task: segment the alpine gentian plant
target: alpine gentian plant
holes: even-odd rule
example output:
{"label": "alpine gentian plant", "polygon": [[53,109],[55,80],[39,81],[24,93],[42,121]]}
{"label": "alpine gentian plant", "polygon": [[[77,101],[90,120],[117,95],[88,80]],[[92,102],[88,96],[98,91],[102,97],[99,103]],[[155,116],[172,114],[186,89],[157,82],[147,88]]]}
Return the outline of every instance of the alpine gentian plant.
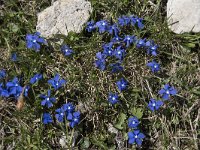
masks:
{"label": "alpine gentian plant", "polygon": [[[105,59],[105,57],[110,56],[114,55],[113,54],[113,48],[112,50],[113,45],[113,42],[110,42],[110,43],[103,45],[103,51],[104,49],[103,54],[103,55],[101,53],[100,51],[99,54],[100,56],[101,54],[102,56],[101,57],[101,59]],[[98,54],[98,53],[97,52],[97,54]]]}
{"label": "alpine gentian plant", "polygon": [[105,71],[106,66],[105,55],[100,52],[96,53],[97,60],[95,62],[95,66],[99,69],[103,71],[104,69]]}
{"label": "alpine gentian plant", "polygon": [[137,117],[132,117],[128,119],[128,127],[131,128],[135,128],[139,125],[139,121]]}
{"label": "alpine gentian plant", "polygon": [[5,70],[0,70],[0,79],[4,78],[6,75],[6,74]]}
{"label": "alpine gentian plant", "polygon": [[109,27],[109,25],[107,21],[103,20],[96,22],[96,27],[98,27],[99,33],[103,33],[107,31]]}
{"label": "alpine gentian plant", "polygon": [[114,24],[108,27],[108,32],[111,34],[115,34],[113,35],[117,36],[119,32],[119,28],[118,28],[117,24]]}
{"label": "alpine gentian plant", "polygon": [[12,81],[8,82],[7,83],[6,85],[9,95],[12,95],[16,98],[18,98],[20,95],[23,89],[20,85],[17,77],[15,77]]}
{"label": "alpine gentian plant", "polygon": [[91,32],[95,30],[96,28],[94,21],[93,20],[87,23],[87,27],[86,28],[87,32]]}
{"label": "alpine gentian plant", "polygon": [[42,94],[39,96],[43,99],[41,103],[42,106],[47,106],[49,108],[53,106],[53,102],[54,104],[56,102],[56,98],[52,97],[49,96],[51,96],[51,92],[49,89],[47,95]]}
{"label": "alpine gentian plant", "polygon": [[53,121],[50,114],[48,113],[44,113],[42,118],[42,122],[45,124],[48,124],[53,122]]}
{"label": "alpine gentian plant", "polygon": [[129,138],[128,143],[131,144],[137,143],[136,144],[140,146],[141,146],[142,142],[145,137],[145,135],[138,130],[136,130],[128,132],[128,140]]}
{"label": "alpine gentian plant", "polygon": [[36,74],[30,79],[30,83],[33,84],[37,82],[38,81],[43,78],[42,74],[38,74],[40,73]]}
{"label": "alpine gentian plant", "polygon": [[49,80],[48,81],[49,84],[56,90],[57,90],[65,84],[67,82],[63,79],[60,79],[60,75],[58,74],[56,74],[54,78]]}
{"label": "alpine gentian plant", "polygon": [[62,108],[62,109],[68,113],[70,113],[74,112],[75,108],[75,106],[71,103],[67,103],[63,105]]}
{"label": "alpine gentian plant", "polygon": [[33,34],[27,34],[26,37],[26,42],[27,48],[32,49],[34,49],[37,53],[39,51],[41,46],[39,45],[42,44],[46,44],[46,40],[45,42],[44,38],[40,37],[40,33],[38,32],[37,32]]}
{"label": "alpine gentian plant", "polygon": [[119,102],[118,98],[118,94],[117,93],[113,94],[115,93],[109,93],[108,98],[109,103],[111,103],[113,105]]}
{"label": "alpine gentian plant", "polygon": [[13,61],[17,61],[17,54],[16,53],[12,53],[11,56],[11,60]]}
{"label": "alpine gentian plant", "polygon": [[61,108],[55,110],[56,114],[55,116],[56,118],[59,122],[63,122],[64,120],[64,118],[66,115],[65,111]]}
{"label": "alpine gentian plant", "polygon": [[26,86],[24,90],[24,96],[27,97],[28,97],[28,92],[30,88],[30,86]]}
{"label": "alpine gentian plant", "polygon": [[172,86],[168,85],[170,84],[165,84],[163,89],[160,90],[159,93],[162,97],[164,100],[167,100],[171,97],[169,96],[173,96],[177,94],[177,90]]}
{"label": "alpine gentian plant", "polygon": [[150,100],[150,101],[148,105],[148,108],[152,111],[158,110],[163,104],[163,102],[159,100],[151,99]]}
{"label": "alpine gentian plant", "polygon": [[153,45],[149,47],[147,51],[147,53],[153,55],[153,56],[157,56],[157,50],[158,46],[157,45]]}
{"label": "alpine gentian plant", "polygon": [[114,54],[114,56],[120,60],[124,60],[123,59],[125,55],[125,50],[120,46],[119,46],[115,49]]}
{"label": "alpine gentian plant", "polygon": [[155,61],[154,61],[147,63],[147,66],[151,68],[152,72],[158,72],[160,69],[160,64],[159,64]]}
{"label": "alpine gentian plant", "polygon": [[69,56],[73,53],[75,52],[71,49],[70,48],[70,47],[66,45],[62,45],[64,46],[61,46],[61,50],[65,56]]}
{"label": "alpine gentian plant", "polygon": [[123,41],[126,43],[126,47],[128,47],[136,40],[135,37],[135,36],[126,35]]}
{"label": "alpine gentian plant", "polygon": [[121,91],[125,90],[127,88],[128,82],[123,78],[120,79],[120,80],[116,82],[118,89]]}
{"label": "alpine gentian plant", "polygon": [[136,47],[138,48],[142,48],[146,46],[146,39],[139,39],[137,42]]}
{"label": "alpine gentian plant", "polygon": [[78,111],[76,112],[72,113],[74,114],[70,113],[69,114],[67,117],[67,120],[70,121],[70,127],[74,128],[80,121],[80,112]]}
{"label": "alpine gentian plant", "polygon": [[123,67],[121,66],[121,62],[116,62],[118,63],[110,64],[111,70],[112,73],[116,73],[122,71],[123,71]]}

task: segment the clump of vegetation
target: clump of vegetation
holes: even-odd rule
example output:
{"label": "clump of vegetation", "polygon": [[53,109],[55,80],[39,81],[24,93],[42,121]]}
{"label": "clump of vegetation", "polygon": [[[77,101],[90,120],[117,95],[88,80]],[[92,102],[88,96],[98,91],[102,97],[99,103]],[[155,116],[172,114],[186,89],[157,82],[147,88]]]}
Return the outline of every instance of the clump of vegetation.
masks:
{"label": "clump of vegetation", "polygon": [[[35,29],[36,13],[50,5],[49,1],[22,1],[8,0],[1,2],[0,17],[0,31],[2,35],[0,39],[1,62],[0,67],[0,93],[1,97],[0,104],[0,139],[1,143],[0,148],[7,149],[125,149],[198,149],[200,105],[199,100],[200,91],[199,34],[194,34],[175,35],[168,30],[165,14],[165,3],[158,0],[152,1],[131,1],[123,0],[119,2],[114,0],[105,0],[99,1],[91,0],[94,10],[90,20],[81,34],[71,33],[67,36],[57,35],[51,39],[44,39]],[[59,40],[64,41],[61,43],[55,42]]]}

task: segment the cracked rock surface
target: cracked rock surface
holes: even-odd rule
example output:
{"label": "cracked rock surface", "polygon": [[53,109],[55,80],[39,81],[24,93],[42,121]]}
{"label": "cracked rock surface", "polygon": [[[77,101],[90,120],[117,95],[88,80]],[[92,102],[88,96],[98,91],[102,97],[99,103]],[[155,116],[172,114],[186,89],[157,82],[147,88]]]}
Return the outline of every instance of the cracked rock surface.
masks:
{"label": "cracked rock surface", "polygon": [[62,34],[67,35],[71,31],[78,33],[82,32],[83,26],[88,20],[92,11],[91,3],[85,0],[59,0],[55,2],[54,1],[53,5],[47,8],[43,11],[38,14],[38,17],[36,29],[39,33],[40,32],[43,37],[49,38],[56,34]]}

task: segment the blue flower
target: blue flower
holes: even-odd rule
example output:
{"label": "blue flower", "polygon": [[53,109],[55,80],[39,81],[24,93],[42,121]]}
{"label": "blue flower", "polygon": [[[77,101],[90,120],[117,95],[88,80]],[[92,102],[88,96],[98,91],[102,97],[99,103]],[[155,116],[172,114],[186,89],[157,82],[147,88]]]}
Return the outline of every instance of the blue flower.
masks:
{"label": "blue flower", "polygon": [[128,26],[126,25],[130,24],[130,20],[131,22],[130,17],[124,16],[121,17],[119,17],[118,20],[118,24],[121,26]]}
{"label": "blue flower", "polygon": [[0,83],[0,96],[5,97],[9,97],[10,96],[7,90],[5,88],[4,90],[3,83]]}
{"label": "blue flower", "polygon": [[112,24],[114,25],[109,26],[108,31],[110,34],[115,34],[113,35],[117,36],[119,32],[119,28],[118,28],[117,24]]}
{"label": "blue flower", "polygon": [[122,71],[123,71],[123,67],[121,66],[121,62],[116,62],[118,63],[110,64],[111,70],[112,73],[116,73]]}
{"label": "blue flower", "polygon": [[148,48],[147,53],[152,55],[154,56],[157,56],[157,50],[158,46],[156,45],[152,45]]}
{"label": "blue flower", "polygon": [[99,52],[97,53],[96,54],[97,60],[95,62],[95,66],[99,69],[103,71],[103,69],[104,71],[106,67],[105,56],[105,55],[100,52]]}
{"label": "blue flower", "polygon": [[48,89],[48,94],[47,95],[41,94],[40,96],[43,100],[41,103],[42,106],[47,106],[49,108],[53,106],[53,102],[54,104],[56,102],[56,98],[52,97],[50,97],[51,93],[50,89],[49,91]]}
{"label": "blue flower", "polygon": [[159,64],[155,61],[154,61],[147,63],[147,66],[151,68],[152,72],[158,72],[160,69],[160,64]]}
{"label": "blue flower", "polygon": [[146,39],[140,39],[139,41],[138,39],[136,46],[137,48],[141,48],[146,46]]}
{"label": "blue flower", "polygon": [[5,70],[0,70],[0,79],[4,78],[6,75],[6,74]]}
{"label": "blue flower", "polygon": [[69,103],[67,103],[63,105],[62,108],[62,109],[68,113],[70,113],[74,112],[75,108],[73,104]]}
{"label": "blue flower", "polygon": [[113,54],[113,48],[112,50],[113,45],[113,42],[110,42],[110,43],[103,45],[103,51],[104,49],[103,54],[100,53],[102,52],[97,53],[98,55],[102,55],[102,58],[103,59],[105,59],[105,57],[110,56],[114,55]]}
{"label": "blue flower", "polygon": [[46,44],[46,40],[45,42],[44,38],[40,37],[40,33],[38,32],[37,32],[33,34],[27,34],[26,37],[26,42],[27,48],[32,49],[34,49],[37,53],[39,51],[41,46],[39,45],[43,43],[44,44]]}
{"label": "blue flower", "polygon": [[87,32],[91,32],[95,30],[96,28],[94,21],[93,20],[87,23],[87,27],[86,28]]}
{"label": "blue flower", "polygon": [[48,124],[53,122],[53,121],[50,114],[48,113],[44,113],[42,118],[42,122],[45,124]]}
{"label": "blue flower", "polygon": [[66,82],[64,79],[60,79],[60,75],[58,74],[56,74],[54,78],[49,80],[48,79],[48,83],[52,85],[55,90],[56,90],[63,86]]}
{"label": "blue flower", "polygon": [[64,120],[64,118],[66,115],[65,111],[61,108],[55,110],[56,114],[55,115],[56,119],[60,122],[63,122]]}
{"label": "blue flower", "polygon": [[119,59],[120,60],[122,60],[124,58],[125,54],[125,50],[120,46],[119,46],[115,49],[114,53],[115,57]]}
{"label": "blue flower", "polygon": [[142,23],[143,19],[138,17],[135,17],[137,25],[139,29],[143,29],[144,28],[144,24]]}
{"label": "blue flower", "polygon": [[15,98],[19,97],[23,89],[20,85],[17,77],[16,77],[11,81],[9,83],[8,81],[6,85],[9,95],[13,95]]}
{"label": "blue flower", "polygon": [[74,128],[80,121],[80,112],[78,111],[76,112],[72,113],[74,114],[70,113],[68,114],[67,119],[69,122],[70,120],[70,127]]}
{"label": "blue flower", "polygon": [[128,85],[128,82],[123,78],[122,78],[118,81],[116,82],[118,83],[116,83],[119,90],[122,91],[126,89]]}
{"label": "blue flower", "polygon": [[71,49],[70,48],[69,46],[65,45],[64,44],[61,48],[61,50],[65,56],[69,56],[73,53],[75,52]]}
{"label": "blue flower", "polygon": [[167,100],[171,97],[169,96],[173,96],[177,94],[177,90],[172,86],[168,85],[170,84],[165,84],[163,90],[162,88],[159,92],[160,95],[162,95],[162,98],[165,100]]}
{"label": "blue flower", "polygon": [[123,41],[126,43],[126,47],[129,47],[131,43],[132,44],[135,40],[135,36],[132,36],[129,35],[125,36],[125,37]]}
{"label": "blue flower", "polygon": [[132,117],[128,119],[128,127],[131,128],[135,128],[139,125],[139,121],[137,117]]}
{"label": "blue flower", "polygon": [[40,73],[36,74],[30,79],[30,83],[33,84],[35,83],[41,79],[42,79],[43,75],[42,77],[42,74],[38,74]]}
{"label": "blue flower", "polygon": [[12,53],[11,56],[11,60],[13,61],[17,61],[17,54],[16,53]]}
{"label": "blue flower", "polygon": [[140,146],[141,146],[142,142],[145,137],[145,135],[138,130],[136,130],[128,132],[128,140],[129,138],[128,143],[131,144],[137,143],[136,144]]}
{"label": "blue flower", "polygon": [[154,99],[150,99],[150,101],[148,105],[148,108],[152,111],[158,110],[163,104],[163,102],[159,100],[158,101]]}
{"label": "blue flower", "polygon": [[111,103],[113,105],[119,102],[118,98],[118,94],[117,93],[113,94],[115,93],[109,93],[108,98],[109,103]]}
{"label": "blue flower", "polygon": [[30,88],[30,86],[26,86],[24,90],[24,96],[27,97],[28,97],[28,92]]}
{"label": "blue flower", "polygon": [[122,40],[122,38],[118,36],[114,36],[112,40],[110,41],[116,43],[123,41]]}
{"label": "blue flower", "polygon": [[99,33],[103,33],[108,30],[109,25],[107,21],[103,20],[96,22],[96,26],[98,27],[99,31]]}

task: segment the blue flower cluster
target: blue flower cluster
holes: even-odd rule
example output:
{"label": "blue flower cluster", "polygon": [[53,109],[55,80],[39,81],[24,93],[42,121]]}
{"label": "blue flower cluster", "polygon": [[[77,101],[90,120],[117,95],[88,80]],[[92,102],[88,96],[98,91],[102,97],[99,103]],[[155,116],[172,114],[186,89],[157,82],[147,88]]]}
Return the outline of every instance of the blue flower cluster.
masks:
{"label": "blue flower cluster", "polygon": [[60,109],[59,107],[56,111],[56,115],[55,115],[58,121],[61,122],[63,122],[66,118],[70,123],[70,127],[74,128],[80,121],[80,112],[78,111],[75,112],[75,108],[73,104],[69,103],[64,104]]}
{"label": "blue flower cluster", "polygon": [[[144,28],[143,19],[136,17],[138,16],[123,16],[119,18],[117,23],[112,24],[105,20],[102,20],[97,22],[91,21],[87,23],[86,31],[91,32],[98,30],[99,34],[107,33],[113,36],[110,42],[102,46],[103,50],[102,52],[97,52],[96,57],[95,66],[102,71],[106,70],[109,65],[112,73],[116,73],[124,70],[121,65],[126,54],[126,49],[130,47],[133,43],[136,47],[136,48],[140,48],[145,49],[148,55],[154,57],[158,55],[158,45],[151,40],[145,39],[147,38],[141,39],[133,35],[124,35],[122,31],[124,27],[129,26],[133,26],[142,29]],[[135,143],[140,146],[145,135],[138,130],[137,127],[139,123],[138,119],[135,117],[131,117],[128,121],[128,126],[135,130],[128,132],[129,144],[133,144]],[[177,91],[167,83],[161,91],[160,89],[159,93],[164,100],[168,100],[170,96],[176,95]],[[148,107],[151,111],[157,110],[163,105],[162,101],[151,98]],[[147,67],[149,67],[153,73],[159,72],[161,68],[160,64],[153,59],[153,60],[147,63]],[[108,101],[113,105],[119,103],[119,98],[118,93],[114,93],[110,92],[108,96]],[[116,84],[120,92],[124,91],[127,88],[128,82],[123,78],[116,82]],[[107,64],[107,60],[111,57],[116,61],[115,63]]]}
{"label": "blue flower cluster", "polygon": [[[97,30],[98,30],[100,34],[106,32],[113,36],[112,40],[108,43],[103,45],[102,48],[103,48],[103,52],[97,52],[96,57],[95,66],[99,69],[103,71],[106,70],[106,61],[108,57],[112,57],[116,58],[117,62],[116,62],[107,66],[111,67],[111,72],[114,73],[118,72],[123,70],[123,67],[121,65],[124,58],[126,54],[126,49],[132,45],[135,44],[137,48],[141,48],[146,49],[148,55],[157,56],[158,52],[157,51],[158,45],[157,45],[151,40],[146,40],[146,38],[142,39],[135,37],[137,36],[131,35],[126,35],[124,36],[122,32],[123,27],[128,26],[132,26],[140,28],[138,29],[142,29],[144,28],[144,24],[142,23],[143,19],[136,17],[138,16],[123,16],[119,18],[117,23],[111,24],[107,21],[106,20],[102,20],[97,22],[91,21],[87,23],[86,31],[91,32]],[[153,61],[148,63],[147,65],[150,69],[151,67],[152,72],[156,72],[160,71],[160,64],[153,60]]]}

